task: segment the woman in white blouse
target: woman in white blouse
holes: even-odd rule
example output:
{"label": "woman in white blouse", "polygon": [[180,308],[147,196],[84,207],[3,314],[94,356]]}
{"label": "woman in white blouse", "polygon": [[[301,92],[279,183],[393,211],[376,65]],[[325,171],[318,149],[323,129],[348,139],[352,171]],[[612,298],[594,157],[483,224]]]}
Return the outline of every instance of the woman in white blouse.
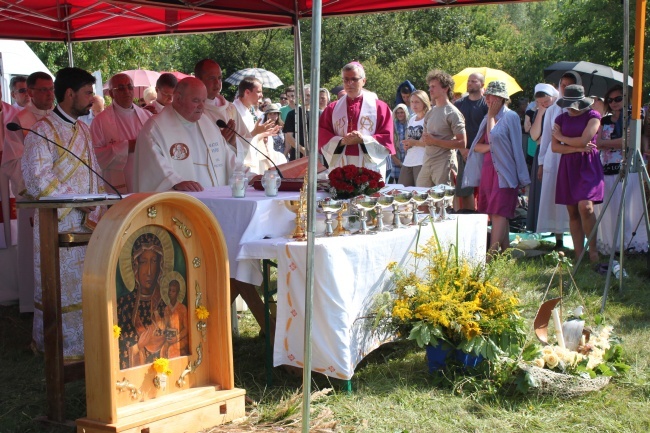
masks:
{"label": "woman in white blouse", "polygon": [[425,114],[431,109],[431,103],[429,97],[425,91],[417,90],[411,94],[410,101],[410,107],[414,114],[409,120],[406,137],[403,141],[404,148],[407,152],[403,163],[398,182],[405,186],[415,186],[415,182],[422,166],[426,151],[424,146],[416,146],[422,135],[423,131]]}

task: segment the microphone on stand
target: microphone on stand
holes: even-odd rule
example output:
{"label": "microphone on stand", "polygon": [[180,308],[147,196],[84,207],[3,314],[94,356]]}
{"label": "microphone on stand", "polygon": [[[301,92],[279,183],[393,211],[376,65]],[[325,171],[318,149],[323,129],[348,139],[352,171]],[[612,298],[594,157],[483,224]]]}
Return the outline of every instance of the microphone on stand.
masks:
{"label": "microphone on stand", "polygon": [[285,179],[277,165],[275,164],[271,158],[262,152],[245,138],[242,136],[225,122],[221,118],[216,121],[217,126],[221,128],[226,128],[230,130],[243,140],[259,153],[267,159],[274,167],[277,171],[280,178]]}
{"label": "microphone on stand", "polygon": [[98,173],[88,164],[74,153],[68,149],[60,145],[54,141],[46,137],[31,129],[22,127],[18,124],[14,122],[10,122],[6,126],[9,131],[17,131],[21,130],[28,131],[42,138],[48,142],[69,153],[78,160],[87,168],[99,178],[107,185],[114,190],[120,199],[123,198],[121,193],[109,182]]}

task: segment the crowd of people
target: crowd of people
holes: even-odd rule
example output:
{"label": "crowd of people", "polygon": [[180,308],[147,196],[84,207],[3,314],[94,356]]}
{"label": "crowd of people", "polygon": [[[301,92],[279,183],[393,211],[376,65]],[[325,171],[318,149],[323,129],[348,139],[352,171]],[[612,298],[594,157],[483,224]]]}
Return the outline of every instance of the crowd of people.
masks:
{"label": "crowd of people", "polygon": [[[535,106],[525,114],[524,129],[530,135],[532,167],[527,166],[520,115],[509,108],[510,96],[505,82],[486,80],[479,72],[468,76],[466,95],[454,94],[456,84],[450,74],[434,69],[426,76],[427,91],[419,90],[408,80],[398,85],[393,109],[367,88],[364,66],[352,61],[341,69],[341,85],[331,90],[319,89],[318,157],[329,169],[350,164],[378,171],[390,183],[426,188],[444,184],[456,187],[456,211],[488,213],[491,223],[490,253],[497,253],[509,248],[509,224],[521,202],[523,190],[529,195],[527,230],[539,233],[556,233],[559,248],[565,232],[570,232],[576,254],[582,252],[604,197],[619,186],[618,175],[622,163],[623,103],[621,86],[613,86],[602,99],[586,96],[578,74],[567,72],[556,86],[540,82],[535,88]],[[134,101],[134,86],[130,76],[120,73],[109,78],[108,90],[112,103],[104,108],[104,99],[93,94],[94,76],[79,68],[62,68],[54,78],[41,71],[11,81],[12,106],[3,102],[2,126],[15,122],[20,129],[10,132],[3,129],[1,167],[3,175],[9,177],[13,195],[32,198],[73,193],[187,191],[227,185],[235,170],[261,175],[274,165],[305,156],[309,126],[311,85],[304,86],[304,105],[296,104],[296,88],[287,86],[276,103],[263,95],[263,83],[255,77],[242,78],[233,102],[222,97],[222,70],[216,60],[204,59],[196,63],[192,76],[178,81],[173,74],[162,73],[153,90],[146,92],[144,108]],[[64,320],[64,329],[81,329],[80,291],[84,246],[61,254]],[[642,227],[643,206],[638,178],[632,177],[626,200],[626,244],[633,251],[648,251],[647,237]],[[587,245],[590,260],[597,262],[600,254],[616,249],[616,206],[606,209],[597,239]],[[60,212],[60,230],[91,231],[105,210],[100,207],[92,209],[78,208]],[[263,307],[254,287],[232,280],[232,297],[241,294],[259,323],[263,323]],[[52,142],[73,152],[107,179],[106,186],[68,153],[62,152]],[[65,356],[78,356],[84,344],[71,338],[64,348]],[[35,256],[36,306],[40,305],[40,266],[38,252]],[[35,313],[35,339],[42,348],[42,317]],[[38,221],[35,217],[35,244],[38,251]]]}

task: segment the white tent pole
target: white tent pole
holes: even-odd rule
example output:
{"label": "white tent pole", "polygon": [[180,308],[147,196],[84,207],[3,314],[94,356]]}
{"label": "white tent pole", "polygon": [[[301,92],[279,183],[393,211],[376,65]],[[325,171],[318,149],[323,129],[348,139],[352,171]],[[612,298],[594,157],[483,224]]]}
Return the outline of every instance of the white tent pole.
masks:
{"label": "white tent pole", "polygon": [[[307,257],[305,301],[304,359],[303,384],[302,433],[308,433],[310,422],[311,365],[311,338],[314,276],[314,218],[316,210],[316,195],[318,147],[318,132],[319,110],[312,108],[310,112],[310,118],[309,139],[307,144],[309,148],[307,211]],[[311,92],[311,107],[318,107],[320,80],[320,61],[322,10],[321,0],[314,0],[312,12],[311,69],[311,76],[310,81],[312,88],[317,90]]]}

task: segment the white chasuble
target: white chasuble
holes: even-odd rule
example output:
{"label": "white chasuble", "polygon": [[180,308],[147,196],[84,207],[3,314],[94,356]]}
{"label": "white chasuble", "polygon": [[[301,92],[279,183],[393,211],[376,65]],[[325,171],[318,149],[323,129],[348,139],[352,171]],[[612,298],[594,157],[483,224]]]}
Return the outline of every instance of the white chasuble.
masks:
{"label": "white chasuble", "polygon": [[[100,180],[85,166],[70,154],[47,142],[34,134],[30,133],[25,138],[25,147],[22,159],[22,170],[28,196],[36,199],[45,196],[55,196],[63,194],[73,194],[104,193],[104,187]],[[86,246],[63,248],[59,249],[60,261],[61,297],[63,329],[63,351],[65,359],[80,359],[84,354],[83,326],[81,306],[81,286]],[[71,123],[54,112],[35,124],[32,129],[65,147],[82,159],[97,171],[100,169],[92,148],[90,131],[84,122]],[[34,316],[33,337],[39,350],[43,350],[43,325],[40,244],[38,211],[34,219]],[[94,228],[106,207],[96,207],[92,212],[87,214],[77,209],[59,209],[59,232],[89,232]]]}
{"label": "white chasuble", "polygon": [[227,185],[235,164],[235,155],[224,139],[220,131],[208,116],[204,115],[196,122],[189,122],[177,113],[171,105],[147,121],[137,138],[135,157],[135,192],[159,192],[171,190],[176,184],[185,181],[195,181],[206,187]]}
{"label": "white chasuble", "polygon": [[344,151],[340,153],[336,153],[340,140],[348,133],[349,123],[347,102],[349,98],[345,97],[338,100],[332,112],[332,122],[335,135],[322,147],[321,151],[330,169],[350,164],[380,172],[385,178],[386,166],[386,158],[390,155],[390,151],[373,137],[376,131],[378,118],[377,113],[377,96],[372,92],[364,91],[359,117],[356,128],[362,135],[366,152],[363,152],[362,146],[358,145],[359,150],[358,155],[346,155]]}
{"label": "white chasuble", "polygon": [[250,140],[252,139],[249,131],[239,113],[234,105],[228,101],[223,105],[217,105],[213,102],[218,101],[217,97],[213,101],[207,100],[204,109],[204,114],[206,115],[216,124],[217,120],[223,120],[226,124],[231,120],[235,121],[233,129],[237,134],[233,134],[228,143],[236,154],[238,149],[243,147],[243,143],[239,137],[242,136]]}

